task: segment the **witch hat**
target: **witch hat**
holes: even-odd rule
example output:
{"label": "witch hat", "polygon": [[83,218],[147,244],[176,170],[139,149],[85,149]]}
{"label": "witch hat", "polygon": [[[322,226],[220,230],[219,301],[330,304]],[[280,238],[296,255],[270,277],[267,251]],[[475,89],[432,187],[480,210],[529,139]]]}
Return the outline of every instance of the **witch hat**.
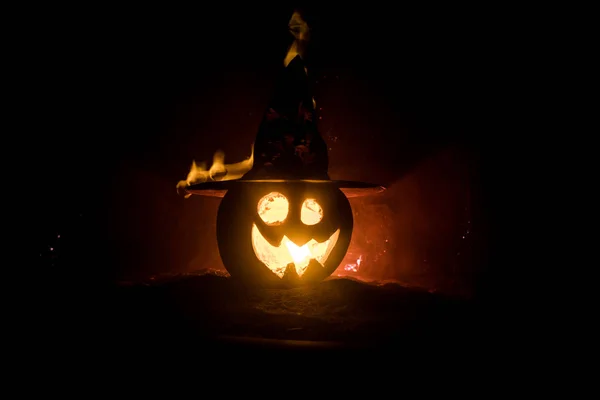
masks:
{"label": "witch hat", "polygon": [[275,93],[265,112],[254,143],[252,159],[245,163],[248,169],[239,179],[225,180],[212,179],[199,183],[190,182],[184,188],[188,195],[223,197],[228,190],[238,185],[259,185],[264,183],[327,185],[340,189],[348,198],[376,194],[385,190],[384,186],[371,183],[342,180],[330,180],[328,173],[328,148],[317,128],[318,119],[315,102],[311,92],[305,63],[303,58],[308,44],[310,29],[299,13],[295,12],[289,22],[290,31],[295,38],[284,60],[284,67],[275,85]]}

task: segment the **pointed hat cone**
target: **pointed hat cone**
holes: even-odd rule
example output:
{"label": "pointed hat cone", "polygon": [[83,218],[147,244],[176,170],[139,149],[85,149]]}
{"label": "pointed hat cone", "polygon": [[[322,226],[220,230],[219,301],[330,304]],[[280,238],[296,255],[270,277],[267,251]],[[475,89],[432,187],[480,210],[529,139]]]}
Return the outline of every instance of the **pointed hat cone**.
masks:
{"label": "pointed hat cone", "polygon": [[290,31],[295,38],[284,60],[284,65],[276,84],[273,96],[267,107],[258,131],[254,144],[252,168],[239,179],[233,180],[211,181],[188,185],[184,190],[189,194],[222,197],[228,189],[238,185],[257,185],[268,183],[332,185],[340,189],[348,197],[355,197],[379,193],[386,189],[381,185],[362,182],[330,180],[328,173],[328,155],[327,146],[317,127],[318,118],[308,79],[306,66],[303,58],[310,35],[310,29],[299,13],[295,12],[289,22]]}

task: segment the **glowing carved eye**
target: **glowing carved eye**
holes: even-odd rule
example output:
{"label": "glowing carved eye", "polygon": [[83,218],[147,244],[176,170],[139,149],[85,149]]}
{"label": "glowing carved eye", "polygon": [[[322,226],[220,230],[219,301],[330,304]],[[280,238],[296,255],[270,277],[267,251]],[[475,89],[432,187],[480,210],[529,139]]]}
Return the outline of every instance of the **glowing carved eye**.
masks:
{"label": "glowing carved eye", "polygon": [[289,208],[289,203],[287,199],[283,194],[276,192],[271,192],[260,199],[258,203],[257,210],[260,217],[267,225],[272,226],[281,224],[286,219]]}
{"label": "glowing carved eye", "polygon": [[323,211],[320,205],[313,199],[306,199],[303,203],[301,211],[301,220],[303,224],[310,225],[314,225],[318,223],[322,220],[323,216]]}

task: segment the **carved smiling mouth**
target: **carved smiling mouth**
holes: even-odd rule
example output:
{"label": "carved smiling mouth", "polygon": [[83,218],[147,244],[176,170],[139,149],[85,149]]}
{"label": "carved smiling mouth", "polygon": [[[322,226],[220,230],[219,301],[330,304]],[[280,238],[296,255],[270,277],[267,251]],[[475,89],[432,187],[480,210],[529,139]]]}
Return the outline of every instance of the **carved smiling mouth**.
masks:
{"label": "carved smiling mouth", "polygon": [[279,246],[273,246],[264,238],[255,223],[253,224],[252,231],[252,243],[254,251],[258,259],[274,273],[281,278],[284,274],[288,264],[293,263],[299,276],[303,275],[311,259],[315,259],[323,266],[337,242],[340,232],[338,228],[328,239],[320,243],[313,239],[302,246],[298,246],[291,241],[287,236],[283,237]]}

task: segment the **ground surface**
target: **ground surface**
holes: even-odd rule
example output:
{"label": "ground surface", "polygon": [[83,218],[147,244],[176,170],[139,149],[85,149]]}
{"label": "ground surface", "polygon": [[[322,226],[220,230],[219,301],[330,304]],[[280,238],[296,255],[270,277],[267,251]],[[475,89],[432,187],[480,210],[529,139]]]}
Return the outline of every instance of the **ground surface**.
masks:
{"label": "ground surface", "polygon": [[125,346],[142,343],[152,346],[168,343],[203,343],[235,345],[250,347],[323,348],[374,348],[383,346],[403,349],[419,343],[427,346],[452,347],[468,343],[476,330],[477,317],[468,301],[431,293],[421,289],[403,287],[397,283],[377,284],[342,278],[332,278],[315,285],[290,289],[263,289],[244,287],[227,277],[209,273],[200,275],[182,275],[158,278],[142,283],[120,285],[116,289],[112,313],[116,338]]}

